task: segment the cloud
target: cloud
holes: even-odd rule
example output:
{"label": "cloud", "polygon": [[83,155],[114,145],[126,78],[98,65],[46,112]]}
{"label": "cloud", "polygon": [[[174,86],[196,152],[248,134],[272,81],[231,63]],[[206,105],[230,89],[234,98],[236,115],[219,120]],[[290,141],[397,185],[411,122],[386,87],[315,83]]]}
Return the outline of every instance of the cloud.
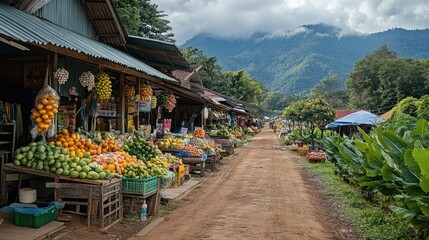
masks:
{"label": "cloud", "polygon": [[263,0],[151,0],[159,5],[158,9],[163,11],[167,14],[177,41],[179,45],[188,39],[200,33],[207,33],[223,37],[234,38],[248,36],[255,32],[269,32],[273,36],[287,36],[297,31],[303,31],[299,27],[306,24],[325,23],[342,28],[344,33],[350,32],[367,33],[382,31],[397,27],[412,29],[417,29],[429,28],[429,1],[425,0]]}

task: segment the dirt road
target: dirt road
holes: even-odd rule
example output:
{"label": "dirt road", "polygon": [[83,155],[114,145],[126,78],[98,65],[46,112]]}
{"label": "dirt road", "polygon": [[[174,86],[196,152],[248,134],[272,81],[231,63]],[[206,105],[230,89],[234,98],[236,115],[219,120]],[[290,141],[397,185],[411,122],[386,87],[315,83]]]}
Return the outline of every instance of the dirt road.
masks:
{"label": "dirt road", "polygon": [[299,157],[295,154],[284,149],[270,129],[264,128],[262,132],[255,136],[247,146],[237,149],[235,154],[222,169],[214,174],[201,184],[195,192],[186,198],[186,202],[179,208],[168,214],[163,222],[158,225],[148,234],[140,239],[176,240],[185,239],[256,239],[350,239],[339,218],[331,208],[329,200],[308,180],[308,176],[299,164]]}

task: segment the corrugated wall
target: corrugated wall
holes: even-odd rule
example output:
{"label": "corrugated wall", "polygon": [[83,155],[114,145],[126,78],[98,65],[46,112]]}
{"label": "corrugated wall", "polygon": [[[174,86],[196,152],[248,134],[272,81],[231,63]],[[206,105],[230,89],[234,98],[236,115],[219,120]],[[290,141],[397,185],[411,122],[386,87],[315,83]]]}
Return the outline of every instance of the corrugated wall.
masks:
{"label": "corrugated wall", "polygon": [[83,3],[79,0],[52,0],[41,9],[34,13],[35,15],[46,19],[54,23],[70,30],[78,33],[92,39],[96,39],[96,34],[91,21],[88,15],[85,7]]}

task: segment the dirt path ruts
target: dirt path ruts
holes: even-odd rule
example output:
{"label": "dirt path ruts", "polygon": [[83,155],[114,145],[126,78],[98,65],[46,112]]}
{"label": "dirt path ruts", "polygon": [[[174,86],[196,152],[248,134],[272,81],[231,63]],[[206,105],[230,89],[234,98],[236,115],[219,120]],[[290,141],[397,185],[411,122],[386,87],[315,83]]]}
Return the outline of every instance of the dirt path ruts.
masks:
{"label": "dirt path ruts", "polygon": [[321,193],[317,187],[313,188],[311,181],[307,181],[305,173],[299,163],[299,157],[289,151],[284,150],[272,131],[264,127],[262,132],[254,137],[247,146],[236,149],[236,153],[222,169],[211,176],[199,186],[195,193],[188,196],[182,207],[173,211],[166,216],[164,221],[157,226],[148,234],[140,239],[176,240],[187,239],[280,239],[341,239],[350,237],[345,235],[338,217],[330,208],[330,202]]}

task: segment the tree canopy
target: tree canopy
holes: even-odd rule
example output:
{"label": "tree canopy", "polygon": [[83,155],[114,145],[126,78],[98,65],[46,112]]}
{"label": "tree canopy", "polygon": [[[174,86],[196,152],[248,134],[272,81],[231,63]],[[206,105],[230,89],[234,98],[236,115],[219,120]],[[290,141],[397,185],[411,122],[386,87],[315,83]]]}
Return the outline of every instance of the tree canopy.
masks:
{"label": "tree canopy", "polygon": [[429,67],[428,60],[419,60],[404,58],[398,58],[396,53],[388,49],[387,45],[384,45],[372,53],[367,55],[355,63],[354,70],[349,74],[346,82],[347,90],[349,91],[350,103],[353,107],[357,108],[366,109],[377,112],[381,112],[392,107],[401,100],[408,96],[419,98],[429,91]]}
{"label": "tree canopy", "polygon": [[348,101],[348,97],[347,92],[343,89],[341,89],[340,78],[336,75],[329,75],[322,79],[320,83],[314,86],[311,90],[311,97],[316,98],[318,97],[326,100],[332,108],[337,109],[346,108]]}
{"label": "tree canopy", "polygon": [[288,119],[295,123],[299,125],[303,125],[307,129],[308,129],[311,135],[312,144],[314,145],[315,130],[319,128],[319,129],[323,129],[325,125],[335,120],[335,111],[332,109],[327,101],[321,98],[308,98],[308,99],[295,102],[290,105],[284,110],[283,114],[283,118]]}
{"label": "tree canopy", "polygon": [[232,71],[223,73],[221,67],[217,63],[216,57],[209,57],[202,51],[191,47],[182,50],[182,54],[189,62],[192,68],[203,66],[199,73],[202,79],[203,85],[205,87],[216,92],[238,99],[252,103],[256,103],[260,101],[264,90],[261,84],[249,75],[243,70]]}
{"label": "tree canopy", "polygon": [[164,18],[168,15],[163,13],[163,11],[158,10],[158,5],[150,2],[150,0],[114,0],[112,1],[116,9],[120,19],[125,28],[126,32],[130,35],[135,35],[165,41],[172,42],[176,41],[173,38],[174,34],[170,32],[173,29],[169,26],[170,22]]}

